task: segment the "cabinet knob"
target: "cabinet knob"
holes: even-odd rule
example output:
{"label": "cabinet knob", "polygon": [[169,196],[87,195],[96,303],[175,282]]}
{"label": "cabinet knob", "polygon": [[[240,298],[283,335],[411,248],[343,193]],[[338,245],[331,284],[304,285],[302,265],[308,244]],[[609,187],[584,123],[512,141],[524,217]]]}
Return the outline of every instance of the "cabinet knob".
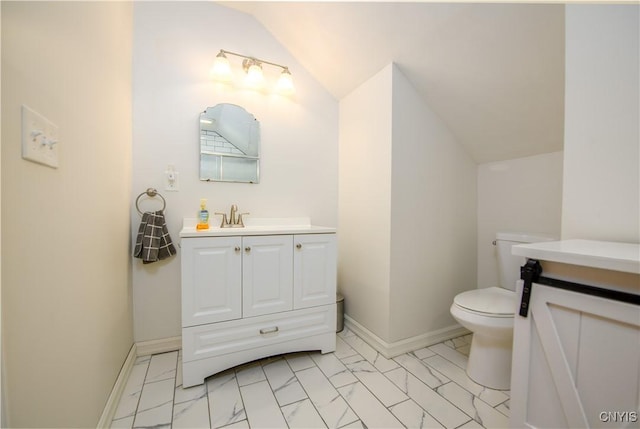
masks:
{"label": "cabinet knob", "polygon": [[235,249],[236,252],[239,252],[241,250],[240,246],[236,246]]}
{"label": "cabinet knob", "polygon": [[251,248],[252,247],[249,246],[245,247],[245,251],[248,252],[252,251],[251,250]]}
{"label": "cabinet knob", "polygon": [[271,333],[275,333],[279,331],[278,325],[273,327],[260,329],[259,331],[261,335],[263,335]]}
{"label": "cabinet knob", "polygon": [[300,243],[296,244],[296,248],[299,249],[303,248],[302,247],[302,245],[303,244]]}

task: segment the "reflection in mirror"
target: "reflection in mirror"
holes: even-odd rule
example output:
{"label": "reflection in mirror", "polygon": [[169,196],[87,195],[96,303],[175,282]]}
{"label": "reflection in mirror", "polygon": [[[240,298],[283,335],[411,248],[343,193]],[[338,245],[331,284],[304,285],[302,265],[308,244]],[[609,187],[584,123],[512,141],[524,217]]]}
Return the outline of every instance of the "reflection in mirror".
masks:
{"label": "reflection in mirror", "polygon": [[220,104],[210,107],[200,114],[200,180],[207,181],[214,181],[259,183],[260,129],[260,125],[254,116],[241,107],[233,104]]}

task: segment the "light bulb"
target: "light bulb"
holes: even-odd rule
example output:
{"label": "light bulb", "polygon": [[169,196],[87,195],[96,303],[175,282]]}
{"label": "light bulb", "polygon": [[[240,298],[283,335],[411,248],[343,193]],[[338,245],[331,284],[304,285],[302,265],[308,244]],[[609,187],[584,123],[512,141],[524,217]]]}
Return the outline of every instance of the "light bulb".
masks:
{"label": "light bulb", "polygon": [[276,85],[276,91],[282,94],[287,95],[294,94],[295,90],[292,79],[292,76],[287,67],[282,72]]}
{"label": "light bulb", "polygon": [[227,58],[222,51],[216,56],[213,66],[210,71],[210,74],[212,78],[217,80],[226,82],[231,80],[232,76],[230,64]]}
{"label": "light bulb", "polygon": [[256,89],[262,88],[264,78],[261,66],[255,62],[249,66],[247,70],[246,82],[249,87]]}

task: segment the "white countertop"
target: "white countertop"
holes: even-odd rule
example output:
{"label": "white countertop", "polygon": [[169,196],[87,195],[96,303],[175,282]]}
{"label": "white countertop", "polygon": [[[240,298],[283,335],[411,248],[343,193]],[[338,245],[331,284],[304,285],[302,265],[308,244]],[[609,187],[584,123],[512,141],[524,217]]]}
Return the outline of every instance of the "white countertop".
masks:
{"label": "white countertop", "polygon": [[335,233],[337,228],[311,225],[309,218],[304,217],[294,218],[244,218],[245,228],[220,228],[218,223],[221,219],[217,218],[211,219],[209,229],[205,230],[196,230],[197,219],[193,218],[185,218],[183,221],[183,227],[180,233],[180,237],[184,238],[189,237],[206,237],[227,236],[250,235],[298,234],[308,234]]}
{"label": "white countertop", "polygon": [[534,259],[603,269],[636,274],[640,274],[640,244],[608,242],[589,240],[574,239],[566,240],[516,245],[512,247],[512,254]]}

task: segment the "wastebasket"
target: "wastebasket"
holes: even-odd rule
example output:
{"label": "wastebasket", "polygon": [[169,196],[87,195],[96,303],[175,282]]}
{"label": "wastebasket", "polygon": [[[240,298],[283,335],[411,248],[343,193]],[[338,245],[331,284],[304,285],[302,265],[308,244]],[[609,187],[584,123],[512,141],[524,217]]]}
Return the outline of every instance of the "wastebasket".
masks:
{"label": "wastebasket", "polygon": [[344,297],[341,293],[337,293],[336,298],[336,311],[337,315],[336,332],[341,332],[344,328]]}

